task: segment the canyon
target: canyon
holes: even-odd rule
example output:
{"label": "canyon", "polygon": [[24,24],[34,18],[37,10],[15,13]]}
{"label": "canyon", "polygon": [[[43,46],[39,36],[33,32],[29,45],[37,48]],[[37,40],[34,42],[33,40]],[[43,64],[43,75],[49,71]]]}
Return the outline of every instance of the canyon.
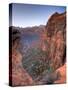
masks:
{"label": "canyon", "polygon": [[59,84],[66,83],[66,12],[62,13],[55,12],[48,20],[47,24],[45,25],[43,25],[32,27],[23,28],[11,26],[10,28],[9,26],[10,41],[12,44],[9,49],[11,49],[9,53],[10,57],[9,63],[10,63],[9,65],[13,67],[9,68],[13,70],[9,70],[9,78],[12,86],[16,86],[23,85],[23,86],[28,85],[35,85],[52,84]]}

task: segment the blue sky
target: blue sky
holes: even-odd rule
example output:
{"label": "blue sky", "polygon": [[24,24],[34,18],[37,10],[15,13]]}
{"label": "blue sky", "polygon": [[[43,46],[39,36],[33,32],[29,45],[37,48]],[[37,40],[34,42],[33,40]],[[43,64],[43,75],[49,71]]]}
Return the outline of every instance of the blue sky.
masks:
{"label": "blue sky", "polygon": [[54,6],[42,5],[38,5],[24,4],[13,4],[12,7],[12,24],[13,26],[26,27],[33,26],[38,25],[36,26],[41,25],[46,25],[47,22],[49,18],[52,14],[56,12],[61,13],[65,12],[66,8],[67,7],[61,6]]}

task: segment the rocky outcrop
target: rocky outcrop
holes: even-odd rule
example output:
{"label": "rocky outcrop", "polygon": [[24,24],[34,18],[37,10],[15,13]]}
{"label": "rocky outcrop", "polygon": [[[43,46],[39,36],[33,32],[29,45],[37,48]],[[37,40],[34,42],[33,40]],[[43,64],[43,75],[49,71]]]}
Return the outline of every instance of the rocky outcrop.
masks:
{"label": "rocky outcrop", "polygon": [[18,51],[14,51],[13,49],[12,60],[12,86],[26,85],[32,85],[33,83],[33,81],[29,74],[25,71],[27,70],[24,70],[24,69],[21,62],[22,58],[22,56]]}
{"label": "rocky outcrop", "polygon": [[[66,60],[65,61],[66,54],[65,56],[66,52],[66,13],[58,14],[60,13],[56,13],[52,15],[48,21],[46,26],[45,29],[45,31],[46,29],[45,34],[41,35],[45,37],[42,38],[42,42],[43,40],[44,44],[42,44],[42,49],[46,51],[47,52],[48,52],[49,57],[48,57],[51,61],[51,63],[52,61],[51,66],[53,66],[54,69],[56,69],[61,66],[63,65]],[[44,45],[44,49],[43,47]],[[49,49],[49,53],[48,51]]]}
{"label": "rocky outcrop", "polygon": [[12,53],[11,51],[12,58],[10,60],[12,61],[9,61],[11,66],[11,70],[8,72],[10,72],[10,76],[9,77],[11,81],[11,86],[15,86],[24,85],[32,85],[33,83],[33,81],[31,77],[30,76],[23,67],[22,64],[22,58],[23,56],[18,49],[21,47],[20,44],[20,37],[21,35],[19,31],[17,30],[12,31],[14,30],[12,29],[10,29],[12,33]]}
{"label": "rocky outcrop", "polygon": [[64,65],[56,70],[56,74],[57,73],[60,75],[58,80],[57,80],[53,83],[57,84],[61,84],[66,83],[66,64],[64,64]]}

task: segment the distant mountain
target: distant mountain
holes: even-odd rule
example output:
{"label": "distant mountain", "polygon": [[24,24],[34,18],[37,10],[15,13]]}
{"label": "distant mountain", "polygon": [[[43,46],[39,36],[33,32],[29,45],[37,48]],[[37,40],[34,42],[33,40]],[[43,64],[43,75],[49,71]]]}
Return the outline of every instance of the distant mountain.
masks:
{"label": "distant mountain", "polygon": [[11,28],[14,30],[19,30],[19,32],[23,33],[21,34],[26,33],[35,33],[33,32],[38,33],[36,32],[40,33],[44,31],[45,30],[45,26],[43,25],[38,26],[30,27],[22,28],[11,26],[9,28],[13,27]]}

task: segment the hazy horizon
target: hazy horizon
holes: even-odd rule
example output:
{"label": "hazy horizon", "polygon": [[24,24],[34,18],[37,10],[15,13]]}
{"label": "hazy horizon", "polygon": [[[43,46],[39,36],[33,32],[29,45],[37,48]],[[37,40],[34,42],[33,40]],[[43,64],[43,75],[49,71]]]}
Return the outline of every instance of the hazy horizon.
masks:
{"label": "hazy horizon", "polygon": [[[55,6],[45,5],[41,5],[27,4],[19,4],[13,3],[12,5],[12,24],[13,25],[9,24],[10,26],[23,27],[29,27],[42,25],[46,25],[47,22],[49,18],[52,14],[56,12],[61,13],[65,12],[66,11],[66,7],[64,6]],[[11,12],[11,8],[9,14],[9,18],[11,18],[10,16]]]}

